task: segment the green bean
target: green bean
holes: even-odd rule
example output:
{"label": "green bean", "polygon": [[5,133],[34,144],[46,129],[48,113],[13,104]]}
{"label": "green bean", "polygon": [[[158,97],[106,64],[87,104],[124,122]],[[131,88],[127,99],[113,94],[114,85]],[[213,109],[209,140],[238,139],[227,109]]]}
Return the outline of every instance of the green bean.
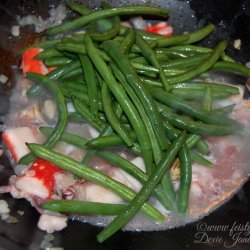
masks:
{"label": "green bean", "polygon": [[[174,89],[170,92],[173,94],[177,97],[178,97],[185,100],[192,100],[192,101],[196,100],[200,101],[203,100],[204,96],[204,90],[195,89],[191,89],[183,88],[184,89],[179,88],[178,89]],[[212,98],[215,99],[224,99],[230,97],[232,94],[230,92],[226,91],[220,92],[217,90],[213,90],[212,93]]]}
{"label": "green bean", "polygon": [[[147,130],[150,140],[153,153],[154,160],[156,164],[158,164],[162,158],[162,152],[158,141],[154,133],[154,131],[149,119],[138,98],[131,87],[130,86],[127,82],[125,78],[119,70],[116,65],[112,64],[111,65],[111,66],[115,75],[120,82],[123,86],[133,102],[138,111]],[[163,205],[168,208],[172,207],[170,200],[174,195],[173,189],[174,188],[170,189],[172,183],[170,179],[166,179],[164,176],[163,178],[165,184],[167,181],[168,187],[167,189],[165,185],[165,190],[163,191],[167,197],[167,200],[162,200]]]}
{"label": "green bean", "polygon": [[167,47],[175,45],[182,44],[189,39],[189,35],[187,34],[183,34],[185,35],[174,35],[160,38],[152,41],[152,42],[156,42],[156,47],[160,48],[163,47]]}
{"label": "green bean", "polygon": [[[100,136],[89,141],[87,144],[88,147],[96,149],[100,149],[108,147],[115,147],[122,146],[124,145],[124,141],[117,135],[106,135],[104,136]],[[130,130],[129,135],[134,142],[136,140],[136,136],[134,132]]]}
{"label": "green bean", "polygon": [[[166,131],[168,138],[172,141],[179,135],[181,131],[173,127],[168,121],[164,122],[164,127]],[[190,149],[197,145],[197,143],[201,141],[201,136],[196,134],[188,134],[185,142],[188,148]]]}
{"label": "green bean", "polygon": [[[163,69],[164,74],[166,77],[178,75],[182,73],[184,73],[188,70],[186,69],[181,69],[175,68],[177,69],[173,68],[166,68],[168,69]],[[171,85],[170,88],[171,90]]]}
{"label": "green bean", "polygon": [[62,66],[48,73],[49,74],[45,75],[51,79],[58,79],[64,75],[65,74],[72,71],[73,70],[79,67],[80,66],[80,62],[78,61],[73,61],[73,62]]}
{"label": "green bean", "polygon": [[[106,160],[112,164],[118,166],[132,176],[138,180],[139,182],[144,183],[148,180],[148,175],[146,174],[139,168],[129,161],[118,155],[110,152],[101,150],[102,151],[97,151],[97,155]],[[155,188],[154,195],[161,203],[167,210],[171,210],[172,206],[171,202],[167,199],[165,194],[160,187],[161,186],[159,186]]]}
{"label": "green bean", "polygon": [[209,124],[219,124],[217,125],[226,124],[235,124],[235,121],[226,117],[223,117],[214,113],[209,113],[206,111],[204,111],[196,106],[189,103],[177,97],[172,94],[165,91],[159,88],[152,87],[151,86],[150,91],[153,97],[158,101],[167,105],[173,109],[176,109],[192,116],[200,120]]}
{"label": "green bean", "polygon": [[147,66],[149,66],[148,62],[144,57],[140,56],[135,56],[137,57],[130,58],[132,65],[133,63],[137,63]]}
{"label": "green bean", "polygon": [[[89,162],[97,152],[97,150],[90,149],[92,150],[88,150],[88,151],[84,157],[82,161],[82,163],[88,164]],[[111,128],[110,124],[107,124],[104,128],[100,133],[98,137],[98,138],[110,135],[112,135],[113,131],[112,126]],[[114,106],[114,111],[117,117],[120,119],[123,113],[123,111],[121,107],[117,102]],[[136,135],[135,138],[134,140],[136,140]],[[132,148],[134,148],[133,146]]]}
{"label": "green bean", "polygon": [[212,67],[213,65],[219,58],[226,48],[227,44],[227,43],[225,40],[220,42],[219,43],[214,50],[209,58],[204,62],[194,69],[192,69],[184,73],[180,74],[177,76],[170,77],[168,78],[168,82],[171,84],[181,82],[188,80],[189,80],[206,71]]}
{"label": "green bean", "polygon": [[[120,18],[117,16],[111,17],[111,20],[101,19],[100,19],[95,22],[91,24],[87,31],[88,33],[94,41],[99,41],[97,42],[108,40],[113,38],[114,37],[119,33],[120,29]],[[111,21],[112,19],[112,27],[103,31],[101,30],[102,29],[98,30],[98,25],[104,25],[105,21]]]}
{"label": "green bean", "polygon": [[[201,137],[200,135],[192,134],[188,134],[185,142],[187,146],[189,149],[192,148],[197,145],[198,142],[201,141]],[[175,132],[174,132],[176,135],[180,133],[180,131],[176,132],[177,130],[177,128]],[[165,128],[166,130],[166,125]]]}
{"label": "green bean", "polygon": [[117,16],[124,15],[130,15],[151,14],[165,17],[169,15],[167,10],[156,7],[146,6],[127,6],[125,7],[116,7],[109,9],[105,10],[101,10],[93,12],[85,16],[76,19],[70,22],[65,23],[49,29],[45,32],[45,35],[53,35],[71,30],[82,27],[90,23],[91,22],[101,18],[105,18],[117,15]]}
{"label": "green bean", "polygon": [[65,57],[66,57],[72,60],[77,60],[78,59],[78,55],[75,54],[67,51],[61,51]]}
{"label": "green bean", "polygon": [[188,33],[188,40],[183,43],[184,44],[190,44],[200,41],[210,34],[212,32],[215,30],[215,26],[211,23],[206,26],[196,30],[194,32]]}
{"label": "green bean", "polygon": [[[55,127],[53,131],[53,135],[52,133],[50,137],[46,138],[48,139],[42,144],[46,147],[51,148],[56,144],[63,132],[66,127],[67,123],[67,109],[63,95],[61,91],[56,82],[55,82],[47,77],[40,74],[28,72],[27,75],[28,78],[35,81],[40,84],[49,89],[53,94],[57,105],[58,111],[58,119]],[[31,161],[35,159],[34,155],[30,153],[28,153],[20,159],[18,163],[21,164],[27,164],[31,162]]]}
{"label": "green bean", "polygon": [[132,66],[137,70],[141,70],[146,71],[152,73],[159,73],[159,70],[157,68],[147,65],[146,65],[139,63],[135,62],[131,62]]}
{"label": "green bean", "polygon": [[167,62],[171,60],[169,59],[174,59],[172,60],[187,58],[191,56],[196,56],[200,54],[200,53],[189,52],[177,50],[172,49],[172,47],[168,48],[157,48],[154,50],[158,59],[158,60],[162,61],[166,61]]}
{"label": "green bean", "polygon": [[[66,51],[82,55],[86,55],[86,52],[84,44],[78,43],[74,42],[76,43],[65,42],[64,43],[60,43],[56,46],[59,51]],[[100,54],[105,61],[109,62],[110,60],[110,59],[107,55],[107,54],[102,51],[100,51]]]}
{"label": "green bean", "polygon": [[[78,82],[81,84],[79,84],[76,82],[69,82],[71,81],[67,82],[65,79],[64,82],[60,81],[59,86],[62,90],[62,91],[66,91],[64,92],[69,93],[71,91],[76,91],[82,93],[87,93],[88,89],[87,91],[87,86],[82,82]],[[70,96],[69,94],[68,96]]]}
{"label": "green bean", "polygon": [[179,153],[180,165],[180,184],[178,194],[178,211],[181,213],[185,213],[187,210],[189,202],[189,196],[192,179],[192,168],[190,152],[186,146],[185,145],[180,149]]}
{"label": "green bean", "polygon": [[206,159],[206,158],[194,151],[192,151],[190,152],[192,161],[193,161],[207,167],[211,168],[213,167],[213,163],[210,161]]}
{"label": "green bean", "polygon": [[50,49],[56,47],[54,46],[62,40],[60,39],[51,39],[49,40],[43,40],[35,43],[30,46],[30,47],[37,48]]}
{"label": "green bean", "polygon": [[77,112],[72,112],[74,113],[70,113],[68,116],[68,119],[69,121],[78,123],[81,122],[85,122],[86,120]]}
{"label": "green bean", "polygon": [[[156,164],[158,164],[162,158],[162,152],[159,144],[155,136],[154,131],[148,117],[147,116],[142,106],[141,105],[139,100],[133,91],[131,87],[127,84],[126,80],[122,74],[114,64],[112,66],[111,64],[114,73],[119,80],[122,84],[127,92],[134,103],[139,112],[147,130],[149,137],[151,142],[154,160]],[[171,190],[172,184],[171,186],[172,183],[170,179],[167,178],[166,179],[164,175],[163,180],[164,184],[167,184],[167,188],[163,186],[165,194],[164,196],[164,192],[161,196],[166,197],[168,198],[163,200],[162,201],[163,206],[168,208],[169,210],[172,206],[170,200],[174,201],[175,200],[170,198],[174,197],[173,187]],[[161,189],[159,186],[159,193]]]}
{"label": "green bean", "polygon": [[162,69],[172,68],[176,68],[189,67],[198,65],[205,60],[210,56],[210,53],[205,53],[207,54],[202,54],[191,56],[184,58],[172,60],[163,63],[162,61],[161,66],[164,68]]}
{"label": "green bean", "polygon": [[197,150],[201,153],[204,154],[208,154],[210,151],[209,146],[204,140],[200,140],[200,141],[195,144],[197,145],[195,145]]}
{"label": "green bean", "polygon": [[[142,30],[136,29],[136,33],[140,34],[145,40],[152,41],[156,39],[160,39],[164,36],[157,34],[153,33]],[[120,31],[120,35],[124,35],[127,30],[131,28],[129,28],[124,26],[121,26]]]}
{"label": "green bean", "polygon": [[42,51],[34,57],[37,59],[44,60],[50,58],[59,57],[64,56],[63,53],[62,53],[53,47],[54,48],[47,49],[43,51]]}
{"label": "green bean", "polygon": [[125,35],[125,36],[122,40],[121,47],[120,45],[121,51],[125,54],[129,54],[129,53],[135,42],[135,35],[136,35],[134,30],[132,29],[128,29],[128,30]]}
{"label": "green bean", "polygon": [[140,78],[143,84],[146,84],[144,85],[150,88],[151,86],[154,87],[162,87],[162,84],[159,80],[143,76],[140,76]]}
{"label": "green bean", "polygon": [[[197,145],[198,143],[202,143],[204,142],[200,139],[201,137],[201,136],[194,134],[188,134],[186,138],[185,143],[188,149],[190,149]],[[209,167],[213,164],[195,151],[190,151],[191,156],[193,161],[204,165]],[[168,136],[171,139],[169,140],[174,140],[180,133],[180,131],[174,128],[169,122],[165,122],[164,125],[165,128]],[[170,176],[166,176],[169,178],[165,180],[166,182],[166,187],[168,187],[168,181],[170,184],[171,178],[170,180]],[[168,188],[172,188],[171,186]],[[175,198],[174,195],[173,198]],[[205,143],[204,145],[206,145]],[[172,193],[174,193],[173,191]]]}
{"label": "green bean", "polygon": [[212,92],[211,87],[206,87],[204,95],[203,105],[202,106],[204,110],[209,112],[210,111],[212,110]]}
{"label": "green bean", "polygon": [[[139,54],[142,52],[140,48],[137,44],[135,44],[132,46],[131,53],[131,54],[134,53],[138,55]],[[148,45],[151,49],[155,49],[157,45],[157,42],[155,41],[153,41],[148,44]]]}
{"label": "green bean", "polygon": [[239,88],[237,87],[226,84],[221,83],[217,83],[213,82],[213,83],[202,82],[198,82],[194,81],[196,82],[187,82],[172,84],[171,87],[173,89],[192,89],[193,92],[194,88],[196,90],[205,90],[205,88],[210,87],[211,87],[212,90],[216,92],[216,91],[223,92],[229,92],[230,94],[235,95],[239,94]]}
{"label": "green bean", "polygon": [[199,122],[197,122],[185,116],[182,116],[175,113],[164,105],[157,103],[158,108],[160,113],[162,114],[163,118],[170,122],[172,125],[178,127],[176,128],[184,129],[191,133],[207,136],[212,135],[223,135],[234,134],[236,131],[236,127],[231,125],[212,125]]}
{"label": "green bean", "polygon": [[101,119],[99,118],[101,117],[96,117],[94,121],[91,114],[91,113],[87,106],[83,103],[78,100],[80,99],[74,98],[73,98],[72,102],[77,112],[87,121],[95,128],[99,131],[103,129],[105,125]]}
{"label": "green bean", "polygon": [[79,4],[75,2],[70,2],[66,4],[68,5],[68,7],[72,10],[82,15],[87,15],[91,13],[92,11],[91,9],[86,6],[82,4]]}
{"label": "green bean", "polygon": [[73,78],[80,77],[82,79],[84,79],[83,71],[81,67],[75,67],[77,68],[73,69],[70,71],[65,72],[60,78],[60,80],[68,80]]}
{"label": "green bean", "polygon": [[137,109],[146,128],[150,140],[153,153],[153,156],[156,163],[157,163],[161,160],[162,156],[161,149],[159,145],[158,141],[156,137],[151,123],[144,109],[143,108],[139,99],[134,92],[132,88],[127,82],[124,76],[115,64],[111,64],[111,67],[116,77],[122,85],[128,94]]}
{"label": "green bean", "polygon": [[83,44],[75,42],[67,42],[69,41],[65,42],[66,41],[59,43],[56,45],[56,49],[59,51],[65,51],[77,54],[85,55],[86,53],[85,46]]}
{"label": "green bean", "polygon": [[[148,176],[139,168],[129,161],[122,157],[116,154],[109,152],[110,151],[98,150],[100,151],[95,151],[95,152],[98,156],[116,166],[118,166],[132,176],[142,183],[146,182],[148,178]],[[84,148],[86,143],[88,142],[87,140],[77,135],[71,134],[73,133],[64,132],[61,137],[61,139],[65,142],[81,148]],[[171,209],[171,205],[167,198],[166,199],[165,195],[160,188],[161,187],[157,187],[155,190],[154,194],[156,197],[168,211],[169,210]],[[48,136],[50,135],[53,130],[53,128],[47,127],[39,127],[40,131],[44,134]]]}
{"label": "green bean", "polygon": [[162,186],[164,191],[166,192],[168,200],[169,199],[172,205],[173,203],[175,207],[176,203],[176,195],[172,180],[170,175],[170,171],[166,171],[166,172],[162,178],[161,183]]}
{"label": "green bean", "polygon": [[[84,138],[66,131],[64,131],[61,136],[60,139],[61,140],[78,147],[83,148],[85,147],[88,140]],[[41,126],[43,127],[39,127],[39,129],[44,135],[49,136],[53,133],[53,128],[49,127],[47,127]]]}
{"label": "green bean", "polygon": [[120,122],[119,118],[116,115],[112,108],[112,101],[109,92],[108,87],[105,82],[104,84],[103,82],[102,91],[102,98],[103,106],[106,117],[114,131],[118,134],[128,147],[131,147],[134,143],[134,141],[130,136],[126,130]]}
{"label": "green bean", "polygon": [[250,69],[247,67],[239,63],[234,62],[220,61],[221,62],[216,62],[212,68],[212,69],[217,70],[227,71],[236,73],[244,75],[248,77],[250,77]]}
{"label": "green bean", "polygon": [[115,42],[109,41],[105,41],[104,46],[105,50],[114,61],[118,67],[125,77],[127,81],[138,97],[146,113],[149,118],[155,133],[157,139],[162,149],[167,148],[165,132],[164,130],[162,121],[154,101],[150,93],[141,82],[138,76],[134,70],[129,60],[124,56]]}
{"label": "green bean", "polygon": [[185,131],[169,146],[168,150],[152,174],[136,196],[135,197],[132,202],[129,203],[126,209],[119,214],[102,232],[98,234],[97,239],[99,242],[103,242],[105,240],[125,225],[136,213],[140,209],[142,205],[149,197],[151,193],[159,183],[166,171],[171,165],[177,154],[181,146],[185,139]]}
{"label": "green bean", "polygon": [[145,76],[153,78],[156,78],[158,74],[151,72],[143,70],[136,70],[137,75],[140,76],[142,75]]}
{"label": "green bean", "polygon": [[91,160],[92,158],[93,160],[93,158],[96,154],[97,150],[89,149],[91,150],[88,150],[86,154],[84,156],[81,162],[83,163],[81,164],[85,164],[88,165]]}
{"label": "green bean", "polygon": [[[174,46],[170,48],[166,48],[169,50],[177,51],[182,52],[201,53],[209,53],[213,51],[212,49],[206,47],[191,45],[182,45],[180,46]],[[224,53],[222,53],[221,58],[225,61],[231,62],[235,62],[235,60],[228,56]]]}
{"label": "green bean", "polygon": [[[97,151],[98,150],[93,149],[89,149],[83,158],[82,161],[83,164],[87,164],[88,165],[92,158],[96,155]],[[112,134],[113,131],[110,125],[108,124],[106,124],[104,128],[101,130],[99,135],[98,138],[104,136]]]}
{"label": "green bean", "polygon": [[[62,92],[63,92],[64,96],[71,99],[72,98],[76,98],[78,99],[86,105],[89,106],[91,102],[91,101],[87,93],[76,91],[78,90],[68,90],[64,88],[61,88]],[[103,111],[103,106],[101,100],[98,99],[98,109],[101,111]],[[91,112],[90,113],[91,120],[95,121],[97,119],[98,121],[98,118],[94,117],[93,116]],[[98,116],[100,115],[98,112]]]}
{"label": "green bean", "polygon": [[158,44],[158,47],[162,47],[171,46],[178,44],[189,44],[197,42],[203,39],[211,33],[214,29],[215,28],[213,24],[208,24],[208,25],[199,29],[198,29],[193,32],[185,34],[179,35],[175,35],[158,39],[156,40]]}
{"label": "green bean", "polygon": [[62,66],[71,62],[72,60],[66,57],[54,57],[52,58],[48,58],[44,60],[44,63],[47,67]]}
{"label": "green bean", "polygon": [[81,62],[82,67],[85,77],[87,85],[88,94],[90,102],[89,101],[90,110],[92,117],[92,119],[95,121],[97,119],[98,115],[98,94],[96,81],[96,77],[94,72],[94,68],[91,62],[88,57],[84,55],[80,55],[79,57]]}
{"label": "green bean", "polygon": [[233,104],[229,105],[222,107],[216,109],[210,112],[216,112],[217,114],[221,114],[226,115],[232,112],[234,108],[236,105],[237,104]]}
{"label": "green bean", "polygon": [[[122,157],[109,151],[99,150],[100,151],[96,151],[96,154],[102,158],[115,165],[118,165],[124,170],[132,176],[139,180],[142,183],[146,181],[148,177],[147,176],[142,170],[134,165],[134,164]],[[73,134],[69,132],[64,131],[60,139],[65,142],[69,144],[71,144],[80,148],[85,148],[87,143],[92,142],[78,135]],[[49,127],[40,127],[39,129],[44,135],[48,136],[53,132],[53,128]],[[136,138],[135,136],[134,134],[134,138]],[[115,136],[118,138],[120,137]]]}
{"label": "green bean", "polygon": [[[134,191],[126,186],[114,180],[108,176],[97,170],[80,163],[68,157],[56,152],[49,150],[41,145],[29,143],[28,147],[33,154],[42,159],[47,160],[52,163],[59,167],[76,175],[77,176],[89,181],[90,181],[107,188],[117,194],[122,198],[127,201],[131,201],[136,195]],[[165,217],[149,203],[145,202],[142,207],[142,211],[149,216],[158,221],[162,221]]]}
{"label": "green bean", "polygon": [[166,77],[160,64],[157,58],[155,53],[154,52],[150,47],[146,41],[138,34],[136,36],[136,42],[140,49],[141,49],[142,53],[147,60],[155,67],[159,70],[159,73],[160,79],[165,90],[168,91],[170,90],[170,87],[167,81]]}
{"label": "green bean", "polygon": [[80,86],[86,89],[87,88],[85,79],[67,79],[63,80],[60,80],[60,83],[58,84],[65,85],[76,86]]}
{"label": "green bean", "polygon": [[112,204],[96,202],[81,201],[75,200],[49,200],[41,205],[41,208],[52,211],[63,213],[73,214],[92,215],[116,215],[120,214],[122,210],[126,209],[126,204]]}
{"label": "green bean", "polygon": [[96,68],[102,76],[111,91],[123,109],[129,120],[137,136],[142,152],[145,163],[147,169],[151,169],[152,163],[152,154],[150,142],[148,138],[147,133],[145,127],[140,118],[138,112],[135,108],[133,104],[129,99],[124,89],[119,85],[117,83],[114,77],[107,66],[107,65],[101,57],[98,50],[94,46],[89,36],[85,36],[85,44],[87,52],[89,56]]}

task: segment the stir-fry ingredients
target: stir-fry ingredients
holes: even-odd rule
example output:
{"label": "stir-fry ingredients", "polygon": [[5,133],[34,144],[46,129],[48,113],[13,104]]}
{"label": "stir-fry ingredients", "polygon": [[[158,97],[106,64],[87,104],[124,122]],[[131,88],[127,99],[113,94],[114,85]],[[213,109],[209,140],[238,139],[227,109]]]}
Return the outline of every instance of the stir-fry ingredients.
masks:
{"label": "stir-fry ingredients", "polygon": [[[211,71],[228,71],[250,77],[250,69],[226,56],[227,41],[223,40],[218,42],[214,49],[200,46],[196,43],[207,37],[216,28],[211,23],[190,33],[174,34],[172,28],[164,21],[154,22],[146,21],[146,26],[141,30],[123,25],[123,16],[133,15],[156,15],[165,20],[169,11],[158,7],[142,6],[112,7],[103,2],[101,10],[92,10],[78,3],[70,3],[69,8],[80,16],[48,29],[43,33],[42,40],[23,52],[22,59],[23,78],[18,86],[24,95],[20,97],[21,109],[7,118],[6,129],[3,133],[3,140],[17,168],[24,167],[24,171],[11,177],[9,186],[2,190],[9,192],[15,197],[28,199],[42,214],[39,224],[42,229],[50,232],[63,229],[66,225],[66,218],[57,213],[86,216],[91,221],[94,214],[103,219],[97,224],[108,225],[96,238],[101,243],[122,228],[142,228],[135,218],[142,217],[150,230],[169,228],[169,221],[176,226],[198,218],[210,211],[237,189],[238,185],[247,178],[249,157],[244,147],[247,143],[247,138],[240,137],[250,128],[250,109],[244,107],[243,90],[239,87],[209,79]],[[222,172],[227,175],[228,181],[224,182]]]}

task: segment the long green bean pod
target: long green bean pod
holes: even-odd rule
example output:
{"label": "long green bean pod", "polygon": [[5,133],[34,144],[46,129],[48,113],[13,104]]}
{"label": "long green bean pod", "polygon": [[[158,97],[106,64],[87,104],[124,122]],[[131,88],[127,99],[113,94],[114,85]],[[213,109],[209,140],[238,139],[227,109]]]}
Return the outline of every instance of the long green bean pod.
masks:
{"label": "long green bean pod", "polygon": [[170,77],[168,78],[168,82],[171,84],[185,81],[189,80],[195,77],[211,68],[214,64],[219,58],[226,48],[227,47],[227,43],[225,40],[220,42],[219,43],[214,50],[209,58],[204,62],[194,69],[192,69],[184,73],[180,74],[176,76]]}
{"label": "long green bean pod", "polygon": [[91,9],[86,6],[85,5],[74,2],[71,2],[67,3],[68,7],[72,10],[82,15],[87,15],[91,13],[92,11]]}
{"label": "long green bean pod", "polygon": [[[51,148],[56,144],[66,127],[67,123],[67,108],[65,102],[64,97],[60,89],[56,83],[52,80],[47,77],[40,74],[34,73],[30,73],[30,72],[26,74],[28,78],[33,80],[45,87],[49,89],[53,94],[57,104],[58,112],[58,119],[55,127],[52,134],[46,140],[43,145],[46,147]],[[27,164],[34,160],[35,158],[33,154],[29,153],[21,158],[18,163],[21,164]]]}
{"label": "long green bean pod", "polygon": [[152,154],[151,147],[144,124],[142,122],[138,113],[133,104],[129,99],[125,91],[116,81],[114,77],[110,71],[107,65],[101,57],[98,51],[94,46],[93,42],[92,42],[90,37],[86,35],[85,38],[85,44],[87,52],[93,63],[107,84],[111,92],[112,92],[116,99],[120,104],[131,123],[132,126],[137,136],[138,141],[141,147],[142,152],[145,163],[147,169],[152,169]]}
{"label": "long green bean pod", "polygon": [[189,202],[189,195],[192,179],[192,169],[191,158],[189,150],[185,144],[180,150],[179,152],[180,166],[180,185],[178,193],[178,200],[177,205],[178,203],[178,209],[180,213],[184,213],[187,211]]}
{"label": "long green bean pod", "polygon": [[208,24],[208,25],[197,30],[193,32],[185,34],[179,35],[175,35],[155,40],[157,43],[158,47],[164,47],[172,45],[181,44],[189,44],[197,42],[203,39],[209,35],[214,29],[215,28],[213,24]]}
{"label": "long green bean pod", "polygon": [[[120,18],[117,16],[115,16],[108,20],[104,19],[102,19],[98,20],[91,24],[87,31],[88,31],[88,33],[94,41],[98,41],[98,42],[107,40],[111,39],[117,35],[119,33],[120,29]],[[102,29],[98,30],[98,26],[105,26],[103,25],[107,22],[109,22],[109,24],[107,26],[112,26],[102,31]],[[110,24],[111,22],[111,25]]]}
{"label": "long green bean pod", "polygon": [[172,125],[178,127],[176,128],[184,129],[191,133],[201,135],[207,136],[212,135],[225,135],[234,134],[236,131],[236,127],[231,125],[212,125],[199,122],[193,120],[188,117],[179,115],[175,113],[169,108],[164,105],[159,104],[161,103],[156,103],[159,105],[157,105],[161,114],[162,114],[163,118],[170,122]]}
{"label": "long green bean pod", "polygon": [[[67,171],[71,172],[77,176],[93,182],[109,189],[117,194],[122,198],[127,201],[131,201],[136,195],[136,193],[126,186],[117,181],[114,180],[110,177],[95,169],[87,166],[72,159],[59,153],[50,150],[39,144],[34,144],[30,143],[28,146],[32,153],[38,157],[42,159],[47,160],[52,163]],[[149,216],[158,221],[162,221],[165,217],[151,205],[146,202],[142,207],[142,211]]]}
{"label": "long green bean pod", "polygon": [[186,134],[184,131],[170,146],[161,161],[158,165],[154,170],[152,174],[139,192],[135,197],[132,202],[130,202],[126,209],[122,212],[97,236],[97,240],[100,242],[104,241],[125,225],[127,224],[130,219],[134,216],[144,203],[149,197],[152,192],[159,183],[164,175],[166,171],[171,165],[183,143],[185,139]]}
{"label": "long green bean pod", "polygon": [[120,122],[119,118],[116,115],[112,108],[112,102],[107,84],[104,82],[102,86],[102,98],[103,106],[106,117],[114,131],[118,134],[128,147],[131,147],[134,143],[134,141],[130,136],[124,127]]}
{"label": "long green bean pod", "polygon": [[103,129],[105,125],[101,119],[99,118],[101,117],[95,117],[95,119],[93,119],[92,115],[88,107],[77,98],[72,97],[72,102],[77,112],[89,123],[95,128],[99,131]]}
{"label": "long green bean pod", "polygon": [[200,120],[209,124],[217,124],[221,125],[228,124],[236,125],[235,121],[229,118],[225,117],[223,117],[220,115],[209,113],[199,108],[195,105],[190,104],[190,103],[183,100],[170,93],[166,92],[159,88],[152,87],[150,88],[152,96],[158,101],[167,105],[173,109],[175,109],[183,112]]}
{"label": "long green bean pod", "polygon": [[80,55],[79,57],[85,77],[87,86],[88,94],[90,102],[89,103],[91,113],[93,117],[93,120],[97,119],[98,115],[98,93],[97,88],[96,77],[94,72],[94,68],[91,62],[88,57],[84,55]]}
{"label": "long green bean pod", "polygon": [[57,26],[49,29],[45,32],[45,35],[54,35],[59,33],[64,32],[78,28],[83,27],[91,22],[101,18],[105,18],[110,17],[117,15],[117,16],[124,15],[130,15],[149,14],[157,15],[165,17],[168,16],[168,11],[164,9],[156,7],[146,6],[127,6],[125,7],[114,7],[110,9],[96,11],[89,14],[85,16],[78,18],[74,20]]}
{"label": "long green bean pod", "polygon": [[142,53],[147,60],[160,71],[159,72],[160,79],[165,90],[168,91],[170,90],[170,87],[168,83],[165,75],[160,63],[159,62],[154,51],[153,51],[145,40],[138,34],[136,36],[136,42],[140,49],[141,49]]}
{"label": "long green bean pod", "polygon": [[83,215],[118,215],[123,210],[126,208],[126,204],[111,204],[95,202],[91,202],[74,200],[50,200],[40,205],[43,209],[57,212],[62,213],[74,214]]}
{"label": "long green bean pod", "polygon": [[167,142],[164,129],[163,124],[155,103],[150,93],[141,82],[138,76],[134,70],[130,62],[126,57],[120,50],[116,43],[112,41],[105,41],[104,44],[104,49],[114,61],[118,67],[125,77],[127,81],[135,92],[141,102],[144,109],[150,120],[154,130],[156,136],[162,149],[166,149],[167,145],[166,141]]}

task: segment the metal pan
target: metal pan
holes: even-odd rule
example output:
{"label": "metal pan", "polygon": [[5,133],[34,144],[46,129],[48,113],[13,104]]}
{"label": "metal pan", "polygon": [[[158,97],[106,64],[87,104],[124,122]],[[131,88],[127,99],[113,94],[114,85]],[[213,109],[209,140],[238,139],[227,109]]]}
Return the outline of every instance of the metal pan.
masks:
{"label": "metal pan", "polygon": [[[119,232],[103,244],[97,244],[95,236],[101,230],[96,227],[76,221],[71,221],[67,229],[58,233],[54,233],[55,238],[53,242],[53,246],[71,250],[84,249],[137,249],[154,249],[158,250],[165,249],[207,249],[211,247],[215,250],[227,248],[236,249],[249,249],[250,240],[249,235],[239,230],[241,240],[245,239],[246,243],[236,241],[236,230],[231,235],[229,230],[238,225],[246,226],[250,217],[250,199],[248,194],[250,190],[250,182],[247,182],[231,200],[204,219],[181,228],[157,232]],[[212,0],[206,1],[202,0],[184,1],[170,0],[126,1],[109,1],[115,5],[126,4],[147,4],[161,6],[170,9],[170,22],[176,32],[190,31],[211,21],[217,26],[217,30],[209,40],[206,40],[202,43],[211,46],[220,39],[225,38],[230,41],[227,53],[242,63],[250,62],[250,0]],[[28,29],[23,32],[19,38],[10,37],[10,27],[15,21],[15,15],[26,15],[34,11],[39,15],[46,16],[48,5],[53,3],[47,0],[21,1],[0,1],[0,32],[1,36],[0,43],[0,73],[5,73],[11,80],[11,72],[10,65],[17,62],[16,51],[34,39],[34,34]],[[13,215],[20,221],[16,224],[6,224],[0,220],[0,249],[20,250],[25,249],[38,249],[44,237],[45,233],[37,229],[38,212],[23,200],[14,200],[8,195],[1,195],[0,199],[8,200]],[[8,101],[10,85],[0,87],[0,116],[4,116],[8,107]],[[8,177],[12,172],[11,168],[5,168],[0,174],[0,185],[7,183]],[[236,50],[233,46],[234,39],[241,39],[242,44],[240,50]],[[0,156],[0,164],[5,166],[10,164],[5,156]],[[99,5],[99,1],[84,1],[94,8]],[[209,226],[221,226],[220,229],[215,227],[209,230]],[[24,211],[24,215],[20,216],[17,211]],[[60,1],[54,0],[53,4],[57,5]],[[204,235],[202,241],[200,235]],[[244,83],[245,79],[240,79]]]}

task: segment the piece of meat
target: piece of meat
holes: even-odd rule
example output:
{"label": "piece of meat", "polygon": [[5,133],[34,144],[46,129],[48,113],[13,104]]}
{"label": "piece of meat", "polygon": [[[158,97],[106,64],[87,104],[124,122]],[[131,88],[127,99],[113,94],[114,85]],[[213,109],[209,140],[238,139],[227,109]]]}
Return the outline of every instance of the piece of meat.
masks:
{"label": "piece of meat", "polygon": [[55,184],[55,178],[56,174],[60,173],[62,170],[56,166],[44,160],[39,159],[35,161],[35,162],[26,173],[20,176],[16,182],[15,185],[17,189],[30,195],[31,196],[35,196],[40,198],[41,199],[45,199],[49,198],[52,194]]}
{"label": "piece of meat", "polygon": [[42,214],[39,219],[38,224],[38,228],[47,232],[48,233],[52,233],[56,231],[60,231],[65,228],[67,227],[67,217],[62,215],[57,215]]}
{"label": "piece of meat", "polygon": [[150,25],[145,28],[145,31],[152,33],[161,34],[159,35],[167,36],[171,36],[173,32],[173,28],[166,23],[168,22],[160,22],[154,25]]}
{"label": "piece of meat", "polygon": [[40,142],[37,136],[38,134],[37,130],[33,129],[29,127],[20,127],[16,128],[10,128],[3,132],[2,137],[3,141],[5,144],[16,164],[18,162],[20,158],[30,152],[29,151],[29,150],[25,143],[27,142],[32,143],[38,143]]}
{"label": "piece of meat", "polygon": [[31,48],[26,50],[25,50],[22,55],[22,61],[21,68],[23,71],[23,76],[25,77],[27,72],[31,72],[43,74],[44,75],[48,73],[49,71],[47,67],[45,66],[41,60],[34,58],[34,57],[42,51],[44,50],[40,48]]}

